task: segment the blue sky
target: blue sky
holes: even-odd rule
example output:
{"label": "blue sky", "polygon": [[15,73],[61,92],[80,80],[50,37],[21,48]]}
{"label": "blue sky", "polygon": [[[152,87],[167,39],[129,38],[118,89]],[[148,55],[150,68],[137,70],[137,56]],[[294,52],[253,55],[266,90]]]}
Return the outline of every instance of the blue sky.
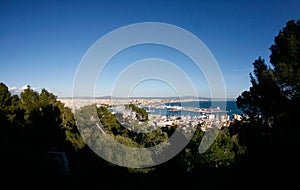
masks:
{"label": "blue sky", "polygon": [[[12,89],[20,89],[27,84],[37,89],[45,88],[60,97],[68,97],[72,95],[73,80],[81,60],[91,45],[104,35],[120,27],[131,24],[143,22],[162,22],[178,26],[192,33],[205,43],[217,61],[224,77],[228,97],[235,98],[243,91],[250,87],[249,74],[252,70],[252,62],[261,55],[268,63],[270,53],[269,49],[275,37],[288,20],[300,18],[299,11],[300,1],[182,1],[88,1],[4,1],[0,1],[0,80]],[[104,95],[110,92],[113,76],[117,76],[117,72],[121,71],[117,65],[121,62],[129,64],[128,60],[134,60],[156,56],[176,62],[175,58],[182,55],[174,53],[161,56],[161,52],[170,51],[157,46],[149,47],[139,47],[134,54],[127,51],[127,56],[120,56],[113,60],[99,79],[97,85],[96,95]],[[174,93],[174,89],[168,88],[167,84],[156,80],[150,81],[148,80],[140,84],[133,90],[132,95],[161,95],[166,96]],[[200,96],[209,96],[209,89],[205,83],[203,76],[194,73],[193,66],[186,67],[186,71],[193,79],[201,81],[196,86]],[[178,60],[185,61],[189,60],[179,58]]]}

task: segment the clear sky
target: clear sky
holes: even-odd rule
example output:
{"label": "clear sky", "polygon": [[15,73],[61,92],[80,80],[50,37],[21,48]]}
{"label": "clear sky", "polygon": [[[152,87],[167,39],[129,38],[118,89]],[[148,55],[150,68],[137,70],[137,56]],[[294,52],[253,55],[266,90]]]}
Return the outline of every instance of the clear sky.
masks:
{"label": "clear sky", "polygon": [[[72,94],[73,80],[80,61],[91,45],[104,35],[120,27],[130,24],[145,22],[162,22],[178,26],[192,33],[205,43],[216,59],[223,74],[227,92],[227,97],[235,98],[243,91],[250,87],[249,74],[252,70],[252,62],[261,55],[268,63],[270,53],[269,49],[275,37],[289,19],[300,19],[299,9],[300,5],[300,0],[290,1],[257,1],[253,0],[249,1],[220,1],[145,1],[141,0],[135,1],[116,1],[112,0],[102,1],[65,1],[61,0],[41,1],[23,1],[5,0],[0,2],[0,81],[5,83],[12,90],[18,91],[28,84],[32,87],[38,89],[45,88],[60,97],[70,97]],[[102,90],[97,91],[95,95],[107,95],[111,90],[112,81],[122,69],[118,69],[118,64],[145,58],[157,57],[176,62],[177,53],[161,57],[161,53],[169,50],[156,46],[151,47],[143,46],[136,49],[135,53],[131,53],[129,49],[126,57],[121,55],[111,62],[99,79],[97,87]],[[173,95],[174,89],[161,81],[155,80],[151,81],[147,80],[142,84],[138,84],[131,94],[132,96],[139,95],[154,95],[161,96]],[[196,86],[200,96],[209,96],[209,88],[204,84]],[[192,77],[197,78],[197,74],[193,73],[193,67],[186,67],[186,72]],[[199,81],[204,81],[203,76],[199,75]],[[128,60],[128,56],[133,56]]]}

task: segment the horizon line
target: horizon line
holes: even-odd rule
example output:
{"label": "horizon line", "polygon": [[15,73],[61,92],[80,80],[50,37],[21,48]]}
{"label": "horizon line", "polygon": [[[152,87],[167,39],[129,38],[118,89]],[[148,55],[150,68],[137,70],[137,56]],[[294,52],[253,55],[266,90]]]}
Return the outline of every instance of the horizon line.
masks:
{"label": "horizon line", "polygon": [[121,99],[196,99],[200,100],[202,99],[206,100],[217,99],[236,100],[236,98],[228,97],[217,97],[213,98],[205,97],[185,96],[181,97],[167,96],[143,96],[131,97],[127,97],[119,96],[121,97],[115,96],[110,96],[106,95],[108,96],[93,96],[95,97],[89,96],[77,96],[73,97],[71,96],[59,97],[56,98],[60,99],[69,99],[73,98],[86,99],[96,99],[101,98],[106,99],[110,98]]}

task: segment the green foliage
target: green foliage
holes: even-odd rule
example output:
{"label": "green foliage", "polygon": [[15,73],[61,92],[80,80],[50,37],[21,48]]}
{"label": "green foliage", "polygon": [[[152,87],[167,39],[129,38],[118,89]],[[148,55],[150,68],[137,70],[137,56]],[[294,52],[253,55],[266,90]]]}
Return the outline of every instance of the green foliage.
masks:
{"label": "green foliage", "polygon": [[74,132],[71,130],[66,130],[65,132],[66,140],[70,142],[71,144],[75,149],[75,150],[79,150],[83,148],[85,146],[85,142],[82,137],[79,133],[78,131]]}
{"label": "green foliage", "polygon": [[9,106],[10,105],[10,101],[11,95],[9,91],[8,92],[8,87],[3,83],[1,81],[0,86],[0,109],[3,110]]}
{"label": "green foliage", "polygon": [[118,135],[117,136],[106,134],[101,133],[97,128],[83,129],[83,133],[90,135],[85,137],[85,141],[86,139],[88,145],[94,149],[92,150],[106,160],[110,161],[119,165],[124,166],[130,165],[133,168],[138,168],[144,165],[150,165],[153,163],[151,154],[148,150],[144,149],[138,149],[142,148],[139,144],[129,138]]}
{"label": "green foliage", "polygon": [[10,112],[9,108],[11,103],[11,95],[9,91],[8,92],[8,87],[3,83],[1,81],[0,86],[0,118],[1,124],[2,126],[6,126],[10,123],[7,121],[12,119],[10,118],[14,117],[10,115]]}
{"label": "green foliage", "polygon": [[162,131],[160,128],[158,128],[150,132],[144,133],[142,133],[136,134],[135,140],[144,147],[152,147],[168,140],[168,138],[169,138],[167,133]]}
{"label": "green foliage", "polygon": [[118,121],[114,115],[106,108],[108,107],[100,106],[101,107],[97,108],[97,113],[101,123],[107,131],[111,134],[115,135],[119,135],[125,133],[126,133],[126,129],[120,125]]}
{"label": "green foliage", "polygon": [[[115,142],[105,141],[105,135],[109,135],[117,142],[128,147],[144,148],[153,147],[167,141],[170,134],[171,136],[178,126],[152,129],[152,131],[144,131],[144,133],[139,133],[125,129],[118,122],[113,114],[110,113],[106,107],[100,107],[98,108],[94,105],[82,107],[79,111],[78,118],[79,123],[83,123],[86,127],[80,127],[84,130],[81,131],[89,145],[93,146],[100,155],[105,154],[108,160],[113,159],[121,163],[129,162],[132,156],[138,157],[138,152],[132,152],[124,157],[122,158],[117,155],[115,151],[112,150]],[[204,134],[199,125],[191,141],[188,145],[183,154],[181,154],[181,163],[185,168],[186,171],[192,172],[201,170],[201,168],[220,167],[226,167],[232,165],[237,154],[242,154],[243,152],[241,147],[239,146],[237,137],[233,138],[230,136],[228,130],[222,129],[216,140],[212,139],[214,142],[206,152],[202,154],[198,154],[198,147],[203,138],[214,138],[210,135],[204,135]],[[148,152],[150,158],[156,158],[168,145],[162,146],[161,149],[152,152]],[[142,170],[130,169],[130,172],[146,172],[154,170],[152,168],[148,170]],[[106,130],[104,134],[98,128],[96,123],[101,123],[101,127]],[[125,149],[121,149],[117,151],[125,154]],[[142,164],[143,158],[139,158]],[[97,116],[95,114],[95,110],[97,110]],[[99,120],[95,119],[98,116]],[[122,162],[121,159],[125,159]]]}
{"label": "green foliage", "polygon": [[1,113],[3,113],[1,120],[9,126],[10,130],[8,136],[13,136],[17,135],[29,145],[38,148],[43,151],[45,151],[53,146],[64,146],[67,139],[76,148],[82,148],[83,144],[75,125],[75,122],[73,114],[70,109],[65,107],[61,102],[57,101],[57,97],[43,88],[39,94],[28,86],[20,95],[20,98],[16,95],[11,96],[6,86],[1,82],[0,87]]}
{"label": "green foliage", "polygon": [[286,143],[294,141],[297,123],[294,118],[298,117],[300,104],[300,25],[300,21],[290,20],[274,39],[274,43],[270,48],[271,52],[270,59],[271,66],[267,66],[263,59],[260,58],[253,63],[254,69],[250,76],[251,83],[252,85],[248,91],[244,91],[237,99],[237,106],[243,110],[250,120],[250,125],[261,128],[261,134],[264,133],[264,136],[268,135],[269,142],[274,141],[281,142],[285,141]]}
{"label": "green foliage", "polygon": [[[152,152],[143,148],[152,147],[168,140],[168,136],[167,132],[163,132],[161,128],[155,129],[137,125],[135,129],[141,128],[140,131],[144,131],[143,133],[139,133],[132,130],[128,130],[120,124],[116,118],[116,116],[109,112],[107,108],[102,106],[97,108],[95,105],[81,107],[76,114],[76,119],[82,135],[90,147],[104,158],[108,160],[113,160],[120,164],[129,164],[133,167],[140,167],[143,165],[151,165],[153,162],[153,158],[162,152],[165,146],[161,146],[160,149],[155,149],[157,150]],[[129,173],[147,173],[156,169],[154,168],[128,168]],[[116,142],[122,145],[123,146],[116,146]],[[138,149],[128,149],[125,147],[134,148],[140,148]],[[98,128],[102,128],[102,130]]]}
{"label": "green foliage", "polygon": [[288,98],[292,99],[299,96],[300,92],[300,66],[299,62],[300,58],[300,20],[296,21],[295,20],[291,20],[286,23],[286,25],[279,33],[274,39],[275,43],[270,47],[271,52],[270,59],[271,64],[273,65],[277,83],[280,88],[283,95]]}
{"label": "green foliage", "polygon": [[[19,143],[24,141],[23,146],[33,148],[35,152],[44,152],[53,146],[62,148],[71,145],[74,150],[80,151],[87,143],[95,148],[96,152],[102,155],[104,154],[107,160],[115,160],[116,163],[128,165],[128,163],[134,167],[138,167],[151,165],[155,158],[170,144],[166,144],[152,152],[143,148],[152,147],[167,141],[169,137],[180,126],[175,126],[153,129],[137,124],[136,128],[140,128],[145,133],[139,133],[127,129],[121,125],[113,114],[108,111],[107,107],[92,105],[82,107],[76,111],[76,121],[70,108],[66,107],[62,103],[58,101],[56,96],[44,89],[39,93],[29,87],[21,93],[20,98],[17,95],[11,96],[6,86],[2,84],[1,89],[1,120],[7,122],[7,126],[11,126],[11,129],[17,128],[17,130],[10,130],[6,132],[15,139],[21,136]],[[217,141],[211,148],[210,152],[200,155],[198,153],[198,147],[204,133],[200,129],[196,134],[186,149],[182,161],[188,171],[196,171],[205,165],[210,167],[221,166],[226,166],[230,164],[235,155],[233,151],[234,144],[229,137],[218,137]],[[146,121],[148,116],[146,111],[133,105],[128,105],[132,111],[137,112],[137,118],[141,121]],[[155,170],[156,167],[140,169],[128,168],[128,172],[139,173],[147,173]],[[116,142],[122,145],[123,146],[116,146]],[[130,152],[128,148],[132,148]]]}
{"label": "green foliage", "polygon": [[61,113],[61,118],[62,122],[61,125],[62,127],[65,131],[66,140],[71,143],[71,144],[75,149],[76,150],[82,149],[85,145],[85,143],[78,130],[76,124],[75,120],[74,115],[69,107],[65,107],[61,102],[58,102],[58,106],[60,107]]}
{"label": "green foliage", "polygon": [[39,108],[41,102],[39,101],[40,97],[38,92],[30,88],[30,86],[26,86],[28,87],[22,92],[21,92],[20,96],[21,96],[20,100],[21,100],[20,104],[21,108],[25,110],[27,115],[28,114],[30,113],[30,112],[35,110]]}
{"label": "green foliage", "polygon": [[132,111],[136,112],[138,120],[143,121],[147,121],[148,119],[148,114],[145,109],[137,107],[137,106],[133,104],[128,104],[130,105],[126,105],[133,110]]}
{"label": "green foliage", "polygon": [[[224,128],[220,130],[216,128],[209,129],[204,133],[199,126],[196,130],[194,135],[188,145],[180,155],[179,159],[182,164],[182,166],[186,172],[201,172],[202,169],[209,168],[228,167],[233,165],[237,155],[244,154],[243,147],[240,146],[238,140],[235,136],[231,137],[227,128]],[[198,149],[200,145],[201,141],[211,142],[208,140],[216,135],[213,133],[217,133],[216,139],[212,139],[212,143],[207,150],[203,153],[199,153]]]}
{"label": "green foliage", "polygon": [[250,74],[250,78],[252,85],[249,90],[242,93],[237,100],[237,106],[243,110],[252,120],[261,121],[262,124],[267,125],[272,125],[272,123],[280,124],[282,120],[286,120],[289,115],[293,115],[294,109],[300,105],[300,64],[300,21],[291,20],[287,22],[286,26],[283,28],[275,38],[275,43],[270,48],[271,52],[270,61],[273,67],[268,67],[264,60],[260,58],[253,63],[254,69],[253,73]]}
{"label": "green foliage", "polygon": [[[91,128],[95,126],[98,121],[102,124],[101,125],[106,132],[111,135],[117,137],[121,136],[130,138],[133,141],[139,144],[139,146],[146,147],[151,147],[156,145],[167,140],[169,135],[161,130],[163,129],[158,128],[150,132],[143,128],[143,126],[135,126],[136,129],[141,128],[140,131],[144,131],[144,133],[136,133],[135,131],[131,131],[122,126],[111,112],[109,112],[107,108],[101,105],[98,109],[95,105],[88,105],[90,106],[85,106],[80,109],[76,115],[79,123],[85,124],[83,128]],[[142,109],[136,107],[135,110]],[[97,111],[97,115],[95,115],[95,110]]]}
{"label": "green foliage", "polygon": [[[250,76],[250,80],[252,85],[249,90],[243,92],[237,99],[237,106],[243,110],[246,115],[242,122],[238,122],[231,126],[233,131],[238,137],[239,141],[243,145],[247,146],[246,153],[247,157],[241,162],[243,167],[247,168],[249,164],[258,171],[263,171],[267,168],[267,176],[281,176],[283,172],[279,168],[283,169],[280,165],[285,162],[284,168],[288,170],[292,169],[298,172],[299,168],[297,153],[295,150],[299,148],[299,142],[298,138],[300,130],[298,121],[300,102],[300,21],[290,20],[274,39],[274,43],[270,48],[271,52],[270,59],[270,65],[266,64],[263,59],[260,58],[253,63],[254,68],[253,72]],[[242,149],[236,149],[239,151],[245,151]],[[275,173],[273,171],[281,171]],[[270,167],[273,170],[269,171]]]}
{"label": "green foliage", "polygon": [[136,142],[132,140],[129,138],[123,136],[117,135],[118,136],[114,136],[114,139],[118,142],[122,144],[130,147],[138,148],[141,147],[139,148],[143,147],[141,146]]}
{"label": "green foliage", "polygon": [[94,105],[87,105],[89,106],[84,106],[79,109],[80,110],[75,110],[76,112],[76,119],[78,122],[78,123],[83,125],[84,123],[84,128],[89,128],[94,127],[95,122],[97,122],[99,120],[98,117],[96,110],[96,106]]}
{"label": "green foliage", "polygon": [[234,146],[234,143],[232,139],[229,135],[225,130],[221,130],[217,137],[209,149],[204,153],[200,154],[198,158],[198,163],[199,161],[201,165],[208,166],[222,167],[232,165],[234,161],[235,153],[233,150]]}
{"label": "green foliage", "polygon": [[[145,148],[154,146],[166,141],[168,138],[168,134],[164,132],[159,128],[152,131],[144,131],[144,133],[139,133],[127,129],[121,125],[113,114],[109,112],[107,108],[102,106],[98,108],[94,105],[85,106],[77,110],[76,117],[82,134],[89,145],[95,147],[96,150],[101,151],[105,150],[108,152],[98,152],[101,153],[105,153],[108,159],[116,159],[119,163],[119,157],[114,158],[114,151],[110,150],[109,147],[114,145],[114,142],[106,141],[108,147],[104,148],[105,144],[100,144],[100,142],[104,143],[102,139],[107,139],[104,135],[109,135],[117,142],[121,144],[129,147],[138,148]],[[143,169],[131,169],[130,172],[147,172],[154,169]],[[131,157],[133,153],[137,159],[139,152],[136,150],[129,155],[125,155],[127,160],[127,156]],[[148,159],[152,159],[153,155],[148,151],[144,149],[144,153],[148,154]],[[144,128],[141,126],[136,126],[136,128]],[[125,151],[123,148],[118,151]],[[159,154],[159,152],[155,152],[154,154]],[[105,133],[103,135],[102,129]],[[142,156],[140,159],[144,159]],[[101,126],[102,130],[99,129]]]}
{"label": "green foliage", "polygon": [[237,106],[243,110],[252,120],[260,120],[263,122],[267,122],[274,118],[274,114],[278,114],[282,111],[285,101],[276,82],[276,78],[275,77],[274,72],[271,68],[266,65],[263,59],[260,58],[253,63],[254,69],[254,75],[251,73],[250,75],[252,86],[249,90],[244,92],[238,97],[237,102]]}

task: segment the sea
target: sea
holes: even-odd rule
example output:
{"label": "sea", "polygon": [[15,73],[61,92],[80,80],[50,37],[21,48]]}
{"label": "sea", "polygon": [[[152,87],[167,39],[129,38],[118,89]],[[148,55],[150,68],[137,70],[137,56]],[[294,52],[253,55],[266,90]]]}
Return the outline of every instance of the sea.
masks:
{"label": "sea", "polygon": [[[233,114],[240,114],[240,116],[243,112],[237,106],[235,101],[184,101],[182,102],[169,102],[162,105],[160,106],[178,106],[190,108],[198,108],[215,109],[219,109],[225,111],[222,113],[227,113],[231,119]],[[196,116],[196,117],[201,115],[203,113],[201,113],[194,111],[187,111],[183,110],[173,111],[167,111],[167,109],[160,108],[146,107],[145,108],[149,115],[150,114],[156,114],[168,116],[176,115],[181,116],[189,116],[193,117]]]}

